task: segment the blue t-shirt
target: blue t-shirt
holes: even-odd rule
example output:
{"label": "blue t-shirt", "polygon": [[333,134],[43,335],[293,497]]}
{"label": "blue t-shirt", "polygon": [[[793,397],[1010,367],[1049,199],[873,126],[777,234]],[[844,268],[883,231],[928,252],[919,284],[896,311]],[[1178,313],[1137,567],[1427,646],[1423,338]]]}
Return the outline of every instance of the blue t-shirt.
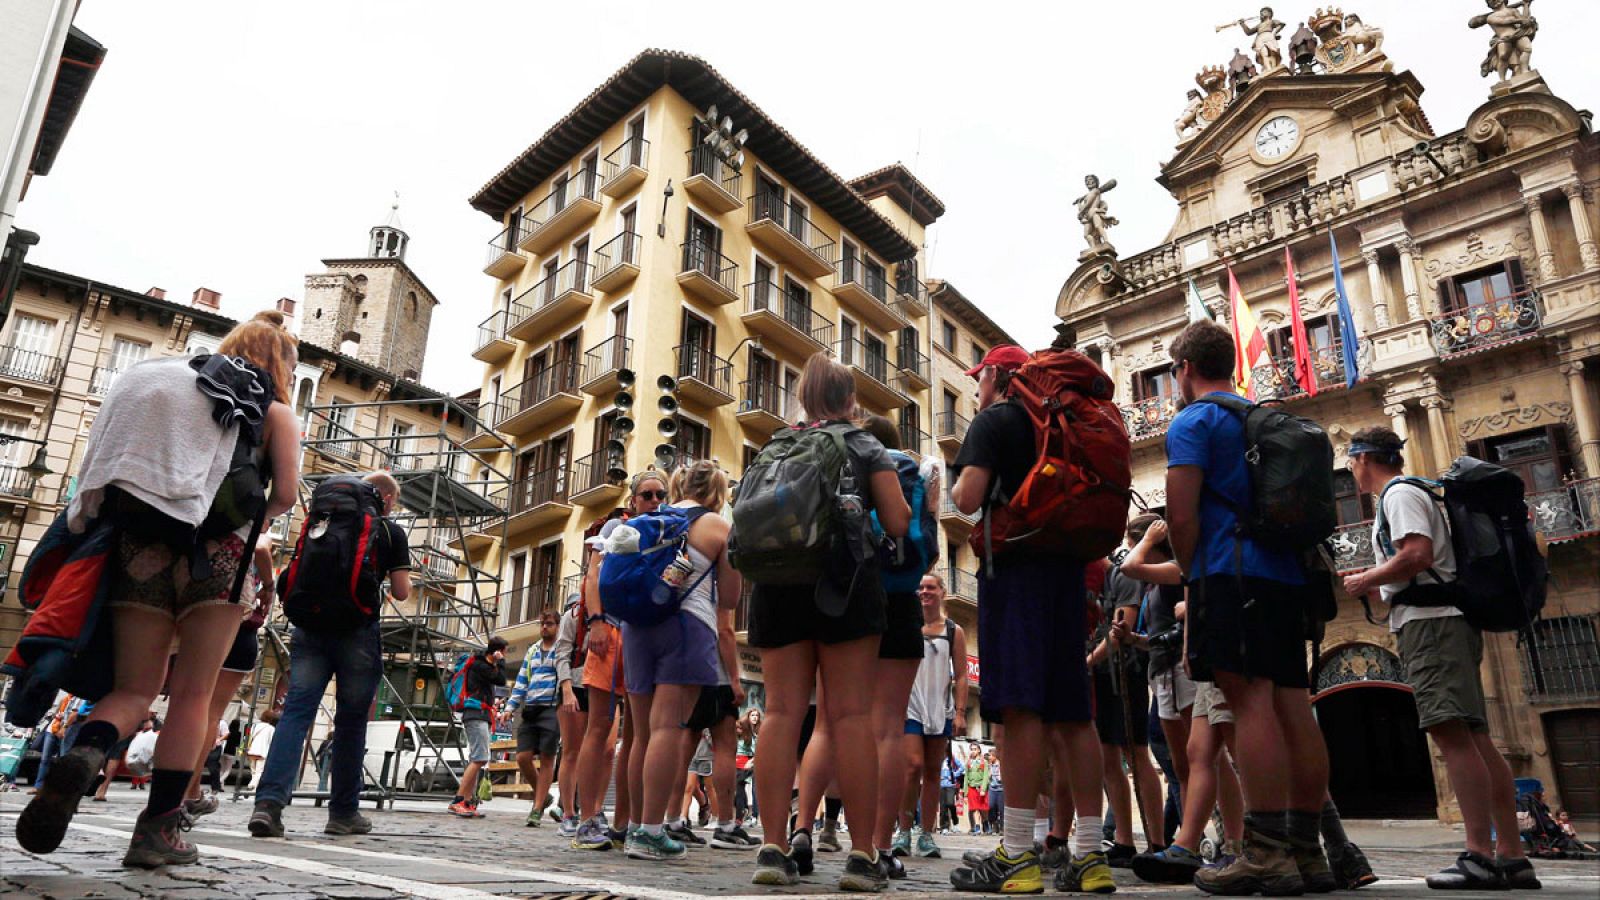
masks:
{"label": "blue t-shirt", "polygon": [[[1193,402],[1184,408],[1173,420],[1166,433],[1167,466],[1198,466],[1203,470],[1204,486],[1200,501],[1200,535],[1191,567],[1191,578],[1235,573],[1234,550],[1236,516],[1217,493],[1241,509],[1250,505],[1249,475],[1246,464],[1243,421],[1239,415],[1217,404]],[[1295,585],[1305,583],[1301,566],[1292,555],[1263,548],[1248,538],[1243,541],[1242,574]]]}

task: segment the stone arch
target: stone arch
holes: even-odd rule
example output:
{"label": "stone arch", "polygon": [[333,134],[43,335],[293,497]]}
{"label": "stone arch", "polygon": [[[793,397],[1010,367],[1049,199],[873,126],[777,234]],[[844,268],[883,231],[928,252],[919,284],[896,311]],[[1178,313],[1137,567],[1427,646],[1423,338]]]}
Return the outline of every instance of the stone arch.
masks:
{"label": "stone arch", "polygon": [[1099,305],[1109,299],[1114,289],[1122,283],[1114,265],[1099,260],[1080,265],[1065,281],[1059,293],[1055,308],[1055,314],[1062,319],[1081,314]]}
{"label": "stone arch", "polygon": [[1413,691],[1404,678],[1404,669],[1398,656],[1386,648],[1366,641],[1353,641],[1327,649],[1312,668],[1311,688],[1314,701],[1330,694],[1361,685],[1379,684],[1408,692]]}

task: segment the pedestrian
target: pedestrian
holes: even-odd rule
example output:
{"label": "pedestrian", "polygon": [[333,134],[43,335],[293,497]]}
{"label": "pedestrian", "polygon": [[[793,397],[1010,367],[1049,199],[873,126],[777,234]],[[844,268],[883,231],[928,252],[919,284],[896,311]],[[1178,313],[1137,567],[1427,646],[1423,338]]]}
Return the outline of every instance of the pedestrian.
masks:
{"label": "pedestrian", "polygon": [[[331,793],[324,833],[337,836],[369,833],[372,822],[359,812],[368,718],[383,672],[377,601],[380,580],[388,579],[388,601],[403,603],[411,597],[410,554],[406,532],[390,518],[399,499],[399,485],[391,474],[379,470],[351,483],[330,475],[314,491],[291,573],[299,566],[310,569],[312,562],[360,572],[354,592],[341,583],[304,583],[285,578],[281,601],[291,621],[289,683],[247,827],[254,837],[281,837],[284,833],[281,814],[298,780],[302,753],[330,681],[336,680],[330,771]],[[373,535],[363,558],[324,557],[322,549],[306,543],[307,529],[329,536],[345,534],[347,516],[370,527]],[[354,553],[355,540],[342,545]]]}
{"label": "pedestrian", "polygon": [[524,823],[528,828],[541,826],[555,772],[557,754],[560,748],[560,726],[558,714],[558,681],[557,662],[560,652],[556,643],[560,623],[558,613],[552,609],[545,609],[540,616],[540,638],[527,649],[505,707],[507,717],[515,719],[516,761],[526,783],[533,788],[531,812]]}
{"label": "pedestrian", "polygon": [[684,788],[675,807],[670,807],[666,831],[690,847],[697,843],[690,822],[691,813],[695,813],[699,827],[704,827],[710,817],[712,788],[711,781],[714,769],[712,745],[709,730],[703,728],[696,731],[686,726],[686,739],[694,749],[689,757]]}
{"label": "pedestrian", "polygon": [[[720,594],[717,609],[718,685],[702,689],[694,710],[687,722],[688,730],[704,728],[709,736],[711,754],[709,796],[715,826],[708,844],[717,849],[750,850],[760,843],[745,831],[737,803],[740,789],[737,783],[740,772],[738,760],[743,748],[748,750],[747,762],[753,765],[754,751],[753,741],[745,748],[738,736],[739,709],[748,701],[740,668],[735,619],[738,606],[720,603]],[[690,483],[686,476],[681,485],[674,483],[676,502],[687,500]],[[688,831],[686,818],[679,821],[680,829]]]}
{"label": "pedestrian", "polygon": [[753,824],[754,810],[752,793],[761,718],[761,709],[752,705],[736,722],[737,745],[735,762],[737,771],[735,801],[736,817],[741,827]]}
{"label": "pedestrian", "polygon": [[248,743],[245,755],[247,761],[246,770],[253,782],[257,766],[264,764],[270,750],[277,723],[280,719],[280,712],[275,709],[268,709],[250,729]]}
{"label": "pedestrian", "polygon": [[154,750],[159,738],[162,721],[157,717],[151,715],[131,742],[125,758],[125,762],[132,788],[136,790],[145,790],[149,779],[154,756]]}
{"label": "pedestrian", "polygon": [[45,780],[50,767],[63,750],[64,740],[77,718],[78,698],[63,692],[55,710],[49,719],[44,731],[44,737],[38,769],[33,780],[34,787],[32,793],[36,793]]}
{"label": "pedestrian", "polygon": [[1003,826],[1004,794],[1003,778],[998,758],[992,750],[985,754],[985,759],[989,769],[989,780],[987,802],[989,813],[989,833],[1000,833]]}
{"label": "pedestrian", "polygon": [[947,743],[944,758],[939,770],[940,810],[939,818],[940,834],[954,834],[961,820],[958,811],[960,787],[964,782],[964,766],[957,758],[951,745]]}
{"label": "pedestrian", "polygon": [[[124,369],[107,395],[94,422],[66,516],[68,526],[82,531],[96,514],[120,525],[111,592],[114,686],[94,707],[71,750],[50,770],[50,778],[17,820],[18,843],[31,852],[47,853],[57,848],[84,792],[121,736],[134,730],[166,682],[169,701],[155,755],[148,801],[136,824],[124,864],[144,867],[195,862],[199,853],[181,836],[183,798],[210,724],[207,708],[220,666],[240,624],[240,587],[248,549],[263,520],[289,510],[298,484],[300,424],[288,402],[298,345],[278,312],[268,310],[233,328],[213,355],[150,360]],[[167,652],[176,637],[179,646],[169,671]]]}
{"label": "pedestrian", "polygon": [[1327,746],[1310,710],[1305,642],[1308,610],[1305,574],[1296,555],[1267,547],[1243,531],[1240,516],[1252,503],[1242,416],[1220,403],[1244,403],[1233,391],[1235,351],[1227,329],[1204,320],[1187,326],[1172,345],[1173,373],[1187,406],[1175,417],[1166,434],[1168,520],[1175,557],[1191,588],[1188,642],[1192,677],[1214,681],[1235,714],[1239,765],[1247,811],[1244,852],[1228,867],[1198,871],[1194,884],[1210,893],[1321,891],[1335,884],[1319,842],[1319,821],[1328,782]]}
{"label": "pedestrian", "polygon": [[[942,575],[930,572],[922,577],[917,594],[922,625],[920,632],[922,651],[905,714],[903,741],[907,760],[899,834],[893,852],[937,859],[943,854],[932,833],[949,828],[942,813],[953,812],[954,788],[950,742],[953,735],[967,733],[966,706],[969,689],[966,664],[966,631],[946,615],[944,607],[946,592]],[[912,828],[912,813],[919,813],[920,827]]]}
{"label": "pedestrian", "polygon": [[328,792],[328,784],[331,773],[331,752],[333,745],[333,733],[332,729],[318,745],[313,755],[313,764],[318,776],[317,793],[322,794]]}
{"label": "pedestrian", "polygon": [[106,802],[108,790],[116,777],[126,769],[126,755],[135,737],[150,727],[150,721],[148,717],[139,723],[138,731],[129,734],[114,745],[108,754],[97,786],[92,799],[99,802]]}
{"label": "pedestrian", "polygon": [[224,735],[221,739],[217,776],[212,786],[213,792],[220,793],[229,777],[236,776],[235,767],[244,739],[243,723],[238,717],[225,721],[218,720]]}
{"label": "pedestrian", "polygon": [[[813,583],[784,584],[756,582],[750,601],[748,641],[761,651],[766,690],[766,750],[757,784],[766,843],[759,849],[754,883],[780,885],[797,883],[800,867],[789,851],[809,851],[809,829],[785,836],[788,793],[794,783],[798,748],[809,697],[820,676],[827,720],[843,802],[850,810],[851,850],[839,881],[840,889],[878,891],[887,887],[887,874],[873,845],[877,808],[877,765],[872,718],[872,682],[875,677],[880,638],[886,628],[885,598],[874,560],[853,542],[849,565],[842,564]],[[910,514],[892,461],[879,441],[850,423],[856,414],[855,381],[848,368],[818,352],[807,361],[799,383],[799,398],[805,413],[805,423],[774,438],[796,447],[816,433],[841,443],[850,465],[842,471],[834,509],[851,543],[866,535],[864,517],[874,511],[884,534],[897,539],[907,534]]]}
{"label": "pedestrian", "polygon": [[1390,608],[1388,626],[1397,639],[1400,658],[1417,707],[1419,724],[1443,756],[1448,776],[1459,803],[1466,832],[1466,848],[1453,865],[1425,880],[1433,889],[1536,889],[1541,885],[1519,838],[1512,771],[1490,736],[1481,673],[1483,637],[1449,601],[1458,572],[1449,526],[1437,497],[1404,474],[1402,454],[1404,441],[1391,430],[1380,426],[1362,429],[1353,436],[1348,449],[1349,466],[1359,489],[1378,498],[1371,539],[1377,566],[1344,578],[1344,588],[1352,597],[1364,597],[1375,589]]}
{"label": "pedestrian", "polygon": [[508,641],[500,635],[492,635],[483,650],[473,654],[464,662],[465,672],[461,718],[466,740],[466,765],[455,796],[447,809],[451,814],[461,818],[483,818],[483,814],[478,810],[479,800],[478,781],[491,758],[490,747],[494,723],[495,687],[505,687],[507,679],[502,667]]}
{"label": "pedestrian", "polygon": [[974,743],[969,745],[964,782],[968,820],[971,834],[987,833],[988,793],[989,771],[987,762],[980,745]]}
{"label": "pedestrian", "polygon": [[581,682],[584,650],[577,640],[584,613],[580,590],[567,598],[560,617],[555,648],[558,689],[560,704],[557,713],[560,736],[557,775],[559,802],[562,814],[559,832],[562,837],[570,839],[575,834],[582,820],[578,807],[577,778],[578,763],[584,742],[587,712],[587,692]]}
{"label": "pedestrian", "polygon": [[[1015,893],[1042,890],[1042,873],[1033,840],[1037,804],[1051,741],[1061,740],[1074,763],[1069,772],[1054,772],[1055,779],[1069,778],[1077,818],[1076,855],[1056,873],[1055,886],[1060,890],[1107,892],[1115,887],[1100,846],[1101,749],[1094,730],[1090,679],[1088,675],[1084,567],[1076,560],[1022,543],[988,547],[978,575],[979,654],[985,666],[980,708],[985,720],[1005,725],[1005,753],[1011,792],[1024,805],[1006,810],[1002,845],[979,861],[951,872],[952,885],[963,890]],[[973,420],[953,466],[952,503],[965,514],[990,513],[1008,504],[1038,460],[1034,425],[1021,404],[1008,398],[1009,381],[1030,355],[1013,344],[992,348],[967,375],[978,379],[979,414]]]}

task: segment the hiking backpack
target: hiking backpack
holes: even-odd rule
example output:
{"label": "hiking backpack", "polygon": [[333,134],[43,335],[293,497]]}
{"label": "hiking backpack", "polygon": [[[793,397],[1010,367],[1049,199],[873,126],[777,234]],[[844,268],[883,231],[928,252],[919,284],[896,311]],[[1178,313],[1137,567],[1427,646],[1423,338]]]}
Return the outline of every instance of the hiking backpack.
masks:
{"label": "hiking backpack", "polygon": [[[1035,462],[1018,488],[1005,504],[996,504],[985,512],[983,527],[973,531],[969,543],[989,568],[995,551],[1016,547],[1063,553],[1082,561],[1102,559],[1122,542],[1131,496],[1130,440],[1120,411],[1113,401],[1113,382],[1099,366],[1077,350],[1050,349],[1034,353],[1011,377],[1006,388],[1006,401],[1016,403],[1029,417],[1035,436]],[[993,491],[999,497],[998,480]]]}
{"label": "hiking backpack", "polygon": [[851,509],[862,510],[853,464],[846,445],[846,436],[860,429],[842,422],[789,427],[779,431],[759,452],[741,479],[732,514],[730,557],[734,567],[753,583],[772,585],[812,585],[842,566],[858,565],[871,555],[870,525],[865,515],[851,516]]}
{"label": "hiking backpack", "polygon": [[1333,534],[1338,525],[1333,482],[1333,446],[1326,432],[1314,421],[1288,413],[1276,405],[1255,404],[1233,395],[1219,394],[1200,397],[1194,403],[1211,403],[1237,414],[1243,424],[1245,456],[1251,499],[1245,510],[1208,487],[1209,492],[1232,510],[1237,522],[1237,534],[1273,550],[1296,553],[1314,550]]}
{"label": "hiking backpack", "polygon": [[480,704],[476,699],[468,696],[466,688],[467,676],[474,654],[470,653],[461,653],[453,666],[451,676],[446,686],[445,698],[450,710],[459,713],[469,708],[479,708]]}
{"label": "hiking backpack", "polygon": [[375,487],[353,475],[332,475],[320,482],[313,491],[292,560],[281,576],[278,591],[286,615],[293,624],[315,631],[330,632],[348,631],[374,620],[378,616],[382,575],[378,570],[376,543],[389,541],[388,527],[382,516],[383,502]]}
{"label": "hiking backpack", "polygon": [[613,531],[607,545],[636,543],[635,549],[618,551],[607,550],[602,560],[599,578],[599,591],[604,612],[624,623],[644,627],[662,623],[678,611],[684,598],[716,570],[714,565],[692,583],[684,584],[693,565],[688,556],[688,534],[693,523],[710,511],[702,507],[687,510],[664,505],[655,512],[636,515]]}
{"label": "hiking backpack", "polygon": [[901,538],[890,538],[883,530],[875,510],[870,517],[874,541],[877,546],[881,581],[886,592],[914,592],[919,586],[922,578],[939,559],[937,524],[932,511],[927,508],[927,480],[922,476],[917,463],[910,455],[898,450],[889,450],[889,455],[895,464],[901,491],[911,510],[907,533]]}

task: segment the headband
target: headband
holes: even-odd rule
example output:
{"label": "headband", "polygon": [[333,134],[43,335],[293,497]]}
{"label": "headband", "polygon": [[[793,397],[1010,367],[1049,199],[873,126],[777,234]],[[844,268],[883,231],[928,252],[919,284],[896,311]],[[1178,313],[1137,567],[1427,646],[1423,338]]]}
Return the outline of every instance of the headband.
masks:
{"label": "headband", "polygon": [[1357,440],[1352,442],[1347,451],[1347,455],[1352,456],[1369,453],[1399,453],[1407,441],[1401,439],[1398,447],[1381,447],[1370,442]]}

